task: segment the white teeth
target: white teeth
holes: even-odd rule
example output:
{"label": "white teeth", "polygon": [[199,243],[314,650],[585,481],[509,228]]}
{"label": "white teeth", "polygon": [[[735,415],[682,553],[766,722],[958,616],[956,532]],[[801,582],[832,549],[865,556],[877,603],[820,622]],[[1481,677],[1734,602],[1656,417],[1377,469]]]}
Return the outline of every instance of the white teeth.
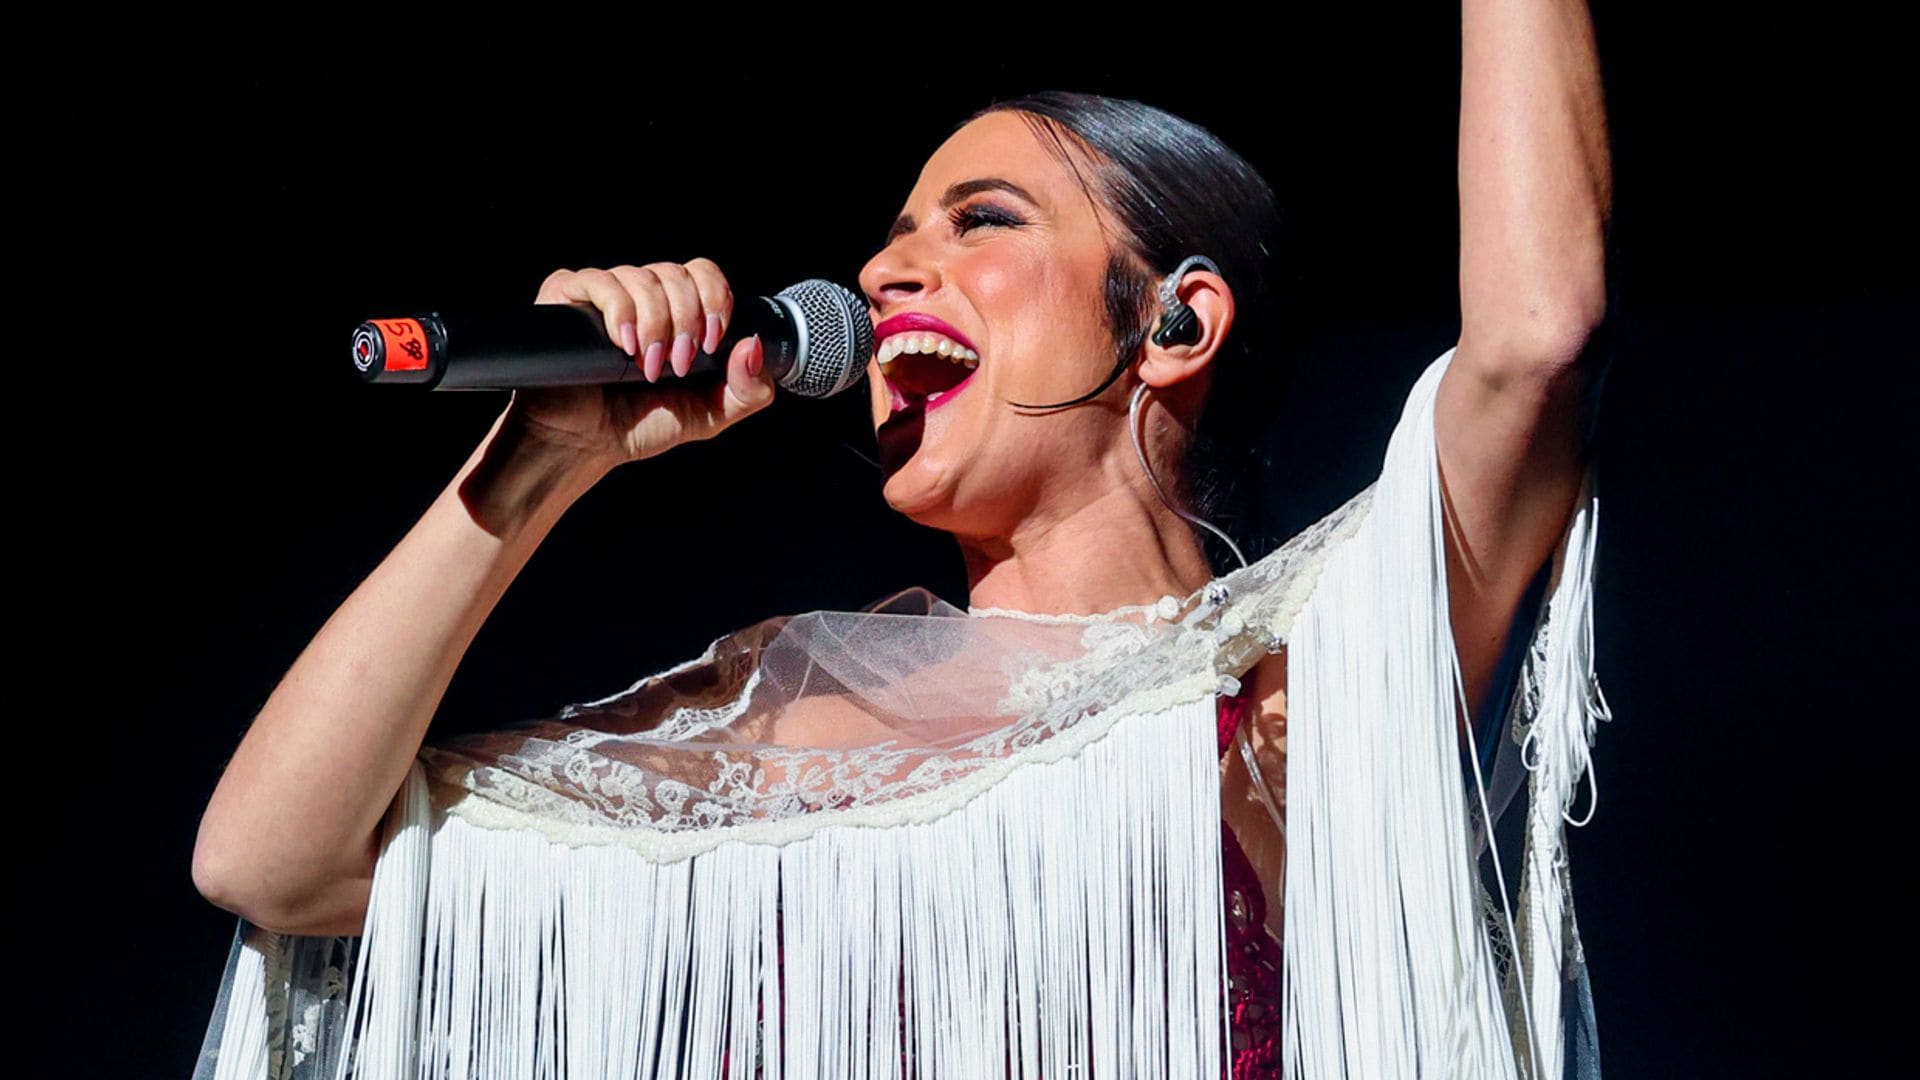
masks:
{"label": "white teeth", "polygon": [[885,366],[902,353],[915,353],[941,356],[956,364],[962,364],[968,368],[976,367],[979,361],[979,354],[942,335],[929,332],[899,334],[888,337],[881,345],[877,352],[878,362]]}

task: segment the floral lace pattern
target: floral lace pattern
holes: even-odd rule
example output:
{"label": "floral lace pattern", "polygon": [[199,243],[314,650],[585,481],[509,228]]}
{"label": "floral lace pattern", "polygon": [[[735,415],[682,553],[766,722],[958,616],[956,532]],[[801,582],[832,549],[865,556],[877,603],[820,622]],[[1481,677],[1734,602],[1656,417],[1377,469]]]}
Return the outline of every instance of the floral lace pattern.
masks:
{"label": "floral lace pattern", "polygon": [[1022,762],[1057,760],[1098,738],[1120,717],[1239,690],[1238,676],[1283,645],[1293,618],[1306,602],[1327,551],[1354,532],[1370,504],[1371,486],[1267,556],[1216,579],[1194,593],[1092,615],[1053,615],[994,609],[959,610],[923,589],[907,589],[857,612],[816,612],[772,619],[714,641],[703,654],[606,699],[567,707],[554,718],[428,744],[420,754],[446,808],[479,826],[536,829],[561,842],[624,844],[657,861],[686,857],[733,838],[782,843],[829,824],[893,825],[947,814]]}

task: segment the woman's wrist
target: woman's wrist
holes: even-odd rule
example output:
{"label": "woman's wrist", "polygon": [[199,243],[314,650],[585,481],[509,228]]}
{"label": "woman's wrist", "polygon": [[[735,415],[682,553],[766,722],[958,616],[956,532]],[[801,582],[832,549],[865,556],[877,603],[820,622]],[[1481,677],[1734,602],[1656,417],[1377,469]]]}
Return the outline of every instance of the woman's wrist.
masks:
{"label": "woman's wrist", "polygon": [[504,411],[471,460],[459,486],[460,497],[477,523],[501,539],[514,539],[536,521],[547,526],[604,476],[613,464],[554,443],[531,431]]}

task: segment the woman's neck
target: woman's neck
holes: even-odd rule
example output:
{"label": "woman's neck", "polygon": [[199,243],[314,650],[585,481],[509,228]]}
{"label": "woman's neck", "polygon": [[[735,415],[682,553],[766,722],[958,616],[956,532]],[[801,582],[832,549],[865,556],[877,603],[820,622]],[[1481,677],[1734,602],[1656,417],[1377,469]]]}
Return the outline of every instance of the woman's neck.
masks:
{"label": "woman's neck", "polygon": [[1055,614],[1100,614],[1128,605],[1150,603],[1168,594],[1183,598],[1205,586],[1214,576],[1194,528],[1151,494],[1120,486],[1059,516],[1025,521],[1011,535],[987,539],[959,537],[969,579],[969,606]]}

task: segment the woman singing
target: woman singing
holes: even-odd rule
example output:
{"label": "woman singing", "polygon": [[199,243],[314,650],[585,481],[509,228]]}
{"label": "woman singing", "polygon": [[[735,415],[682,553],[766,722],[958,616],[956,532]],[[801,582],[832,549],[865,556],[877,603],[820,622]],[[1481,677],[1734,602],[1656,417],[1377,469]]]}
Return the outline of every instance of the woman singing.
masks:
{"label": "woman singing", "polygon": [[[192,872],[203,895],[243,919],[200,1065],[202,1075],[319,1075],[350,1056],[357,1075],[1102,1076],[1598,1076],[1598,1056],[1560,834],[1596,717],[1589,621],[1593,519],[1586,446],[1597,383],[1610,174],[1590,20],[1578,0],[1467,0],[1459,134],[1461,334],[1412,391],[1378,483],[1282,548],[1219,573],[1202,541],[1228,483],[1261,484],[1226,457],[1277,377],[1274,247],[1280,211],[1260,174],[1203,128],[1139,102],[1057,91],[997,103],[964,121],[932,154],[858,280],[877,334],[866,380],[886,502],[911,520],[952,534],[968,573],[964,611],[916,589],[845,611],[775,615],[616,695],[481,735],[426,742],[428,724],[476,631],[561,514],[614,468],[719,435],[776,400],[757,339],[732,348],[723,382],[687,379],[695,349],[711,353],[729,325],[736,296],[710,259],[553,272],[536,301],[591,303],[646,383],[519,391],[420,521],[316,634],[234,752],[202,820]],[[1526,850],[1493,850],[1490,826],[1525,785]]]}

